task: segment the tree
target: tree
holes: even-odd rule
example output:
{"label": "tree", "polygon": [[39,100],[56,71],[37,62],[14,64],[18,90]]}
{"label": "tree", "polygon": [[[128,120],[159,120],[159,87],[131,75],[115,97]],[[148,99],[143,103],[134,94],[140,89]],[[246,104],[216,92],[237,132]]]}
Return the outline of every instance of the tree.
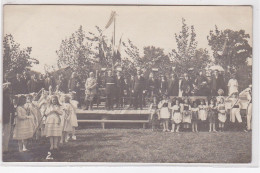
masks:
{"label": "tree", "polygon": [[32,49],[31,47],[21,48],[20,49],[20,44],[15,42],[13,36],[10,34],[4,36],[3,45],[3,71],[4,75],[7,74],[14,74],[21,73],[32,66],[34,64],[39,64],[39,61],[36,59],[31,57],[31,53]]}
{"label": "tree", "polygon": [[170,58],[173,62],[176,72],[180,75],[186,72],[188,72],[188,69],[193,68],[197,70],[200,70],[206,67],[206,66],[210,61],[208,53],[209,52],[205,49],[197,49],[196,33],[195,32],[194,26],[192,24],[190,27],[185,23],[185,19],[183,17],[182,22],[182,28],[179,34],[175,34],[175,38],[177,45],[177,49],[173,49],[171,53],[169,54]]}
{"label": "tree", "polygon": [[144,47],[144,55],[141,59],[142,67],[149,73],[151,72],[152,68],[158,68],[160,74],[166,74],[170,72],[171,68],[172,65],[168,56],[164,54],[164,50],[161,48],[157,48],[153,46],[146,46],[148,47]]}
{"label": "tree", "polygon": [[91,49],[92,44],[86,37],[86,35],[82,28],[82,26],[80,26],[78,30],[74,33],[67,39],[62,40],[60,47],[56,52],[58,56],[58,67],[60,68],[64,66],[68,66],[70,67],[81,76],[85,78],[88,73],[88,72],[92,70],[94,62],[95,62],[95,58],[94,54]]}
{"label": "tree", "polygon": [[210,30],[209,36],[207,36],[209,46],[210,46],[213,52],[213,57],[215,58],[216,64],[218,64],[222,66],[227,70],[228,66],[232,68],[238,69],[242,66],[247,64],[246,62],[248,58],[252,56],[252,47],[249,45],[248,40],[250,38],[249,34],[246,34],[244,30],[235,31],[228,29],[223,30],[225,31],[219,30],[217,26],[215,26],[215,30]]}

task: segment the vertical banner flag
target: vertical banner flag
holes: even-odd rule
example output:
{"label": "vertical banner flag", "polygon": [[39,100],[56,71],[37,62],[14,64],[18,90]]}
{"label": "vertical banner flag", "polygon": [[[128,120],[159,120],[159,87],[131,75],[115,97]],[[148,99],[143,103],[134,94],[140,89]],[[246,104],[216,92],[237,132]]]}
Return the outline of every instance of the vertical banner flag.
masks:
{"label": "vertical banner flag", "polygon": [[110,18],[108,22],[105,27],[106,30],[112,23],[116,15],[116,13],[117,12],[113,11],[112,10]]}

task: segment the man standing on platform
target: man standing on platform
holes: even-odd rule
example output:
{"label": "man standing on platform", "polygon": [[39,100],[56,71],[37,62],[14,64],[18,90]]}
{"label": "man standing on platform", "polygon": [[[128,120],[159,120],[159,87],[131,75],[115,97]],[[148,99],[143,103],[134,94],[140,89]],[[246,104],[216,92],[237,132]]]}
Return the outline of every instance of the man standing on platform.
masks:
{"label": "man standing on platform", "polygon": [[191,82],[187,73],[184,73],[184,78],[181,82],[181,86],[182,96],[190,96],[191,94],[191,90],[192,90],[191,86]]}
{"label": "man standing on platform", "polygon": [[213,96],[217,96],[218,94],[218,90],[221,89],[224,91],[225,91],[225,86],[223,77],[220,76],[217,70],[215,70],[211,80],[211,95]]}
{"label": "man standing on platform", "polygon": [[153,73],[150,73],[149,78],[146,84],[147,84],[146,88],[148,91],[148,97],[152,99],[153,103],[157,103],[157,98],[159,90],[159,81],[155,78],[154,77]]}
{"label": "man standing on platform", "polygon": [[119,108],[117,107],[122,107],[123,105],[123,95],[125,82],[124,81],[124,77],[122,76],[120,71],[117,71],[116,78],[116,87],[117,91],[116,89],[117,92],[115,93],[116,97],[116,107]]}
{"label": "man standing on platform", "polygon": [[139,70],[137,71],[137,75],[134,79],[134,105],[135,109],[138,109],[139,106],[141,110],[142,108],[142,102],[143,96],[143,92],[145,85],[145,81],[141,74],[141,71]]}
{"label": "man standing on platform", "polygon": [[178,79],[176,74],[171,74],[171,77],[168,82],[168,95],[171,96],[178,96],[179,92],[178,94],[179,90],[179,79]]}
{"label": "man standing on platform", "polygon": [[28,81],[27,86],[28,84],[28,89],[29,93],[31,93],[35,92],[35,93],[39,91],[37,91],[38,89],[38,82],[35,74],[34,74],[30,77],[32,78]]}
{"label": "man standing on platform", "polygon": [[50,91],[54,91],[55,87],[55,83],[53,79],[52,78],[48,72],[46,75],[45,81],[44,79],[45,90]]}
{"label": "man standing on platform", "polygon": [[107,110],[109,110],[113,109],[113,105],[114,103],[113,98],[114,100],[114,95],[115,91],[114,93],[115,88],[116,84],[115,86],[116,82],[114,76],[112,76],[112,71],[110,70],[109,69],[107,73],[108,75],[105,80],[106,92],[106,106]]}
{"label": "man standing on platform", "polygon": [[68,86],[69,92],[74,92],[72,91],[76,92],[76,88],[78,81],[77,76],[76,78],[76,74],[77,73],[73,72],[70,79],[69,78]]}

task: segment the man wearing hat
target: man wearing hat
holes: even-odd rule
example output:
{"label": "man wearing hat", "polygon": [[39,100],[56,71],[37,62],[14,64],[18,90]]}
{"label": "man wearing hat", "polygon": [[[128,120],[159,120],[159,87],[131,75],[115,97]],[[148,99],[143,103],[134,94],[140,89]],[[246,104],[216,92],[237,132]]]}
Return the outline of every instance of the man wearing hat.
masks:
{"label": "man wearing hat", "polygon": [[115,92],[114,92],[116,81],[114,77],[113,75],[112,77],[112,71],[110,70],[108,70],[107,75],[108,75],[105,80],[106,94],[106,106],[107,110],[109,110],[113,109],[113,105],[114,103],[113,101],[114,97],[115,93],[114,95]]}
{"label": "man wearing hat", "polygon": [[141,71],[139,70],[137,70],[137,76],[135,76],[134,81],[134,107],[136,110],[139,106],[141,110],[142,108],[142,102],[143,96],[143,92],[145,85],[145,81],[141,74]]}
{"label": "man wearing hat", "polygon": [[2,137],[3,143],[2,142],[3,148],[3,152],[7,152],[8,151],[8,147],[11,130],[11,123],[13,122],[14,114],[14,106],[11,101],[9,93],[9,89],[10,83],[4,83],[3,86],[3,139]]}

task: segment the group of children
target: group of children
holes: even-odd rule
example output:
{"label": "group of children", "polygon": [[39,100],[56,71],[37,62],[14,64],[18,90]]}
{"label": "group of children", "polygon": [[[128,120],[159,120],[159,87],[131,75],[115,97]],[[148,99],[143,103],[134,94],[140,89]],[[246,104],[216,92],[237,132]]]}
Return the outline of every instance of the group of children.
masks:
{"label": "group of children", "polygon": [[[182,124],[184,129],[191,127],[192,132],[198,132],[198,124],[200,124],[200,127],[204,129],[208,126],[209,132],[217,132],[216,127],[217,122],[219,126],[218,131],[223,132],[225,123],[227,119],[227,113],[230,117],[230,122],[233,123],[237,120],[241,129],[242,120],[240,112],[241,104],[240,100],[238,96],[238,91],[226,98],[222,96],[214,97],[208,100],[206,99],[199,99],[192,101],[187,97],[182,99],[178,98],[171,102],[165,94],[162,99],[158,105],[152,104],[151,107],[153,110],[151,114],[151,118],[153,121],[160,120],[160,122],[163,126],[163,131],[166,132],[170,131],[169,124],[172,124],[171,132],[180,132],[180,125]],[[226,102],[230,102],[230,106],[227,106]],[[154,131],[155,125],[152,126]]]}
{"label": "group of children", "polygon": [[76,140],[75,129],[78,125],[77,121],[76,110],[78,102],[73,99],[73,94],[67,94],[57,93],[53,94],[43,90],[40,97],[37,101],[37,94],[19,95],[17,104],[16,109],[17,114],[15,118],[15,124],[14,128],[13,139],[18,140],[19,152],[27,151],[27,140],[33,138],[38,139],[43,136],[49,138],[50,144],[50,149],[48,159],[53,159],[51,154],[56,152],[60,144],[62,144],[70,139],[71,134],[72,140]]}

